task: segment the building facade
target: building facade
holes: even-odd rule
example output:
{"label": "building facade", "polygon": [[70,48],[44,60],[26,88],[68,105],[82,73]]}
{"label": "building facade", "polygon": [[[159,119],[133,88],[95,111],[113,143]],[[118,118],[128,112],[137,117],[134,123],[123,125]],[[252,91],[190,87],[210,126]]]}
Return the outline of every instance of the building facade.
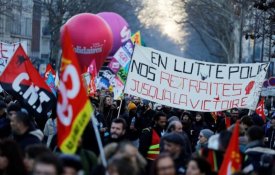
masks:
{"label": "building facade", "polygon": [[31,59],[33,63],[37,66],[40,64],[49,62],[50,50],[50,33],[47,29],[48,21],[48,17],[46,12],[42,5],[41,0],[9,0],[0,8],[5,11],[0,14],[0,41],[10,43],[19,42],[23,42],[27,43],[27,53]]}

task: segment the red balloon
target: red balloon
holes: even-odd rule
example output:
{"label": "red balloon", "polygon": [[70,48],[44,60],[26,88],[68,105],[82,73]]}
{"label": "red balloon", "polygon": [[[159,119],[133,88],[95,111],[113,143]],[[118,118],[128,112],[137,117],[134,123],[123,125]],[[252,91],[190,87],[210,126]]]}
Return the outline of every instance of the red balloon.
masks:
{"label": "red balloon", "polygon": [[[83,72],[85,72],[94,59],[95,60],[97,69],[99,71],[104,62],[105,59],[109,54],[112,48],[113,39],[112,32],[110,28],[106,22],[100,17],[96,15],[88,13],[82,13],[77,15],[76,15],[69,19],[65,24],[66,25],[72,40],[73,45],[81,67]],[[61,39],[63,36],[63,26],[61,29]]]}

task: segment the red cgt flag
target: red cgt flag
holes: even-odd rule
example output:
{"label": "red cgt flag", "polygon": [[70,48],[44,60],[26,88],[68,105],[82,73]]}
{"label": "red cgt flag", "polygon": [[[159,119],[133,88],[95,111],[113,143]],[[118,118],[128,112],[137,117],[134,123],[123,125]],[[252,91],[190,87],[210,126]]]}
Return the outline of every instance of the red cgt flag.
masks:
{"label": "red cgt flag", "polygon": [[4,90],[18,99],[25,108],[27,108],[30,113],[37,117],[37,116],[46,115],[47,113],[52,107],[56,99],[50,88],[47,85],[45,81],[41,77],[38,71],[34,67],[31,62],[29,58],[26,54],[22,46],[20,45],[9,62],[5,69],[0,77],[0,81],[1,85]]}
{"label": "red cgt flag", "polygon": [[93,113],[93,109],[88,99],[87,94],[80,76],[81,74],[80,67],[78,64],[71,40],[68,31],[67,27],[64,27],[64,33],[62,51],[61,69],[60,76],[60,83],[58,89],[59,93],[58,98],[57,109],[58,123],[58,145],[62,152],[69,154],[74,154],[77,149],[78,142],[86,126],[90,120],[91,114]]}
{"label": "red cgt flag", "polygon": [[51,73],[55,79],[56,75],[56,72],[55,71],[50,64],[47,64],[47,65],[44,78],[45,78],[46,81],[48,79],[48,75]]}
{"label": "red cgt flag", "polygon": [[264,111],[264,98],[261,98],[260,102],[259,102],[255,112],[264,120],[262,121],[266,121],[266,117]]}
{"label": "red cgt flag", "polygon": [[224,159],[221,166],[219,173],[219,175],[231,175],[236,172],[241,170],[241,157],[239,147],[239,121],[237,121],[234,128],[233,133],[231,137],[230,141],[224,156]]}
{"label": "red cgt flag", "polygon": [[91,76],[89,87],[89,94],[90,96],[94,96],[96,92],[96,88],[95,81],[97,73],[96,63],[94,59],[89,67],[89,72]]}

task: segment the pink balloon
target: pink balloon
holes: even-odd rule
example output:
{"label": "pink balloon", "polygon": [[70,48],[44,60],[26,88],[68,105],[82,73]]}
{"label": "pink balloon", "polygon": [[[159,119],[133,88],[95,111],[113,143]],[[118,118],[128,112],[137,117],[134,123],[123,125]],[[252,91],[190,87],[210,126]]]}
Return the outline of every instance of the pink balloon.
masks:
{"label": "pink balloon", "polygon": [[[104,62],[105,59],[109,54],[112,48],[113,39],[112,32],[110,28],[106,22],[100,17],[96,15],[89,13],[82,13],[77,15],[76,15],[69,19],[65,24],[67,27],[72,40],[73,45],[81,67],[83,72],[85,72],[94,59],[95,60],[97,69],[99,71]],[[61,39],[63,36],[63,28],[61,28]]]}
{"label": "pink balloon", "polygon": [[96,14],[101,17],[107,22],[110,27],[112,31],[113,37],[113,47],[110,53],[110,55],[114,55],[117,50],[128,40],[130,39],[131,35],[131,31],[128,24],[124,18],[117,14],[112,12],[103,12]]}

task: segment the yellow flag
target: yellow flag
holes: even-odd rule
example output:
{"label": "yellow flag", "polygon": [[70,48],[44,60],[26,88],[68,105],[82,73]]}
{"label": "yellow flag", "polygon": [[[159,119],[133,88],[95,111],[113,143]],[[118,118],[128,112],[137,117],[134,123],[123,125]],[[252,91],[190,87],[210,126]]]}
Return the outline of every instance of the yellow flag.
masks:
{"label": "yellow flag", "polygon": [[141,36],[140,31],[138,31],[133,35],[131,37],[132,42],[136,44],[141,45]]}

